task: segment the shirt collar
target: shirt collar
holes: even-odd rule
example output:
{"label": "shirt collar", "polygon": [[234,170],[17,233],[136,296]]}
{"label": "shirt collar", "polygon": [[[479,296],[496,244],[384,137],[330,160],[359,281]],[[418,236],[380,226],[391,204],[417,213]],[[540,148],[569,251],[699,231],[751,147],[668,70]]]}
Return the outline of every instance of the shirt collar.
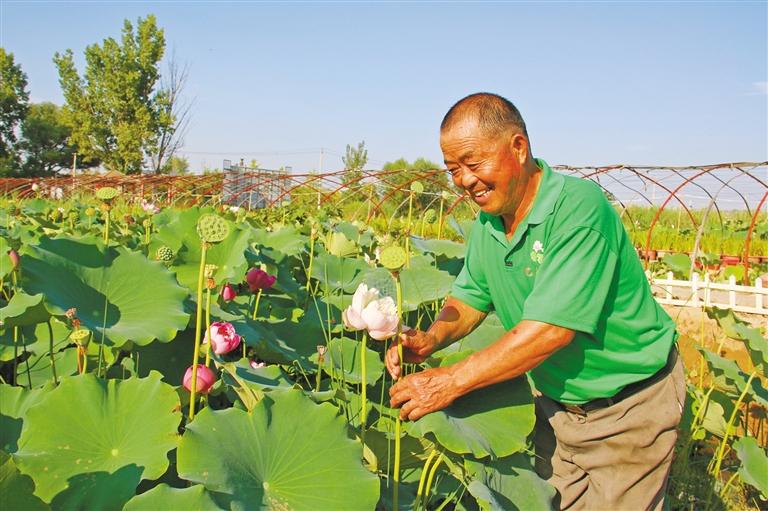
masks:
{"label": "shirt collar", "polygon": [[485,224],[494,238],[505,245],[515,246],[519,241],[529,225],[537,225],[543,223],[554,210],[564,184],[564,180],[562,175],[554,172],[544,160],[536,158],[535,162],[542,172],[541,180],[531,210],[521,222],[511,240],[507,240],[504,230],[503,223],[500,217],[480,213],[481,217],[485,217]]}

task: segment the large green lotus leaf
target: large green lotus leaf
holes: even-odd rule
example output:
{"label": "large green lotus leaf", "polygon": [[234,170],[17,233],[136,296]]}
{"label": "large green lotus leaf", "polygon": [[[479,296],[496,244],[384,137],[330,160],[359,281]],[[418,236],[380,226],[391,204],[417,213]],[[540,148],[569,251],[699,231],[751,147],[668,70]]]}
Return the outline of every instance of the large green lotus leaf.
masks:
{"label": "large green lotus leaf", "polygon": [[347,258],[335,256],[329,253],[315,254],[311,277],[317,279],[320,283],[319,289],[326,294],[333,293],[338,290],[348,288],[354,280],[358,273],[368,267],[364,260],[353,258]]}
{"label": "large green lotus leaf", "polygon": [[97,479],[107,479],[115,498],[134,491],[138,480],[134,475],[138,469],[139,478],[152,480],[161,476],[168,467],[167,453],[177,445],[177,429],[181,419],[178,395],[172,387],[162,382],[160,373],[152,373],[148,378],[121,380],[104,380],[89,374],[62,379],[60,386],[47,393],[27,411],[15,459],[21,472],[30,475],[36,482],[35,494],[46,502],[51,502],[54,497],[72,484],[71,478],[78,482],[87,474],[103,472]]}
{"label": "large green lotus leaf", "polygon": [[[233,364],[234,371],[238,378],[247,385],[259,391],[280,389],[285,390],[293,388],[294,382],[291,381],[286,372],[276,365],[270,365],[263,367],[254,368],[250,366],[250,362],[242,359]],[[237,385],[236,381],[228,372],[224,372],[223,378],[225,383],[229,385]]]}
{"label": "large green lotus leaf", "polygon": [[106,344],[119,347],[130,341],[135,344],[146,345],[156,339],[167,343],[176,335],[177,331],[186,327],[190,315],[184,310],[183,301],[189,294],[176,283],[174,277],[161,263],[147,260],[143,254],[120,247],[105,249],[95,243],[82,240],[42,238],[37,246],[28,248],[22,259],[24,267],[22,285],[29,294],[44,293],[47,308],[54,314],[62,315],[70,308],[75,307],[82,324],[94,333],[94,339],[99,339],[105,325]]}
{"label": "large green lotus leaf", "polygon": [[[525,378],[520,377],[474,391],[461,397],[446,409],[431,413],[414,422],[405,422],[405,430],[413,436],[427,436],[456,454],[471,454],[478,458],[489,456],[500,458],[520,451],[525,448],[527,438],[533,429],[535,420],[533,399],[530,388]],[[464,352],[445,358],[441,365],[450,365],[468,356],[470,352]]]}
{"label": "large green lotus leaf", "polygon": [[219,511],[222,509],[217,506],[203,486],[197,485],[182,489],[174,488],[163,483],[148,491],[131,499],[124,507],[124,511],[188,510],[193,511]]}
{"label": "large green lotus leaf", "polygon": [[690,256],[680,253],[676,253],[674,254],[667,254],[662,257],[662,261],[676,277],[685,279],[689,278],[691,264],[692,264]]}
{"label": "large green lotus leaf", "polygon": [[751,437],[741,437],[733,444],[733,448],[737,454],[741,462],[738,472],[743,481],[755,487],[764,497],[768,496],[768,458],[764,449],[759,446],[755,438]]}
{"label": "large green lotus leaf", "polygon": [[274,260],[279,263],[287,256],[294,256],[305,251],[309,238],[301,233],[295,228],[290,226],[271,231],[264,229],[254,229],[253,238],[256,243],[261,246],[270,249],[265,252]]}
{"label": "large green lotus leaf", "polygon": [[[717,390],[711,392],[708,400],[704,402],[704,393],[696,388],[694,395],[693,411],[702,417],[701,426],[705,430],[720,438],[724,436],[728,421],[734,410],[734,399],[730,397],[726,394]],[[702,413],[699,409],[702,405],[706,406]],[[737,412],[738,418],[741,412]]]}
{"label": "large green lotus leaf", "polygon": [[433,253],[437,256],[442,256],[447,258],[462,259],[465,257],[466,251],[466,244],[455,242],[448,240],[426,239],[413,236],[412,235],[411,240],[412,245],[423,252]]}
{"label": "large green lotus leaf", "polygon": [[[719,355],[697,346],[696,348],[701,352],[707,362],[709,369],[715,377],[715,383],[717,387],[732,393],[741,393],[746,387],[749,376],[741,370],[735,361],[721,357]],[[768,390],[763,387],[759,378],[753,378],[748,393],[757,401],[764,406],[768,406]]]}
{"label": "large green lotus leaf", "polygon": [[12,456],[0,449],[0,503],[2,503],[2,508],[8,510],[39,511],[50,510],[50,507],[33,494],[34,490],[34,483],[30,477],[22,474],[18,470],[13,460]]}
{"label": "large green lotus leaf", "polygon": [[[187,288],[192,295],[196,295],[201,254],[201,242],[196,227],[198,218],[209,210],[193,208],[179,212],[175,221],[161,227],[150,245],[150,253],[154,254],[161,245],[168,245],[176,253],[170,268],[175,272],[179,283]],[[240,282],[243,278],[247,265],[244,253],[247,249],[252,232],[240,224],[229,222],[230,232],[227,238],[219,243],[212,244],[206,251],[206,263],[218,266],[213,276],[216,282]]]}
{"label": "large green lotus leaf", "polygon": [[349,238],[343,233],[336,231],[330,231],[325,238],[325,247],[327,252],[335,256],[342,257],[346,257],[354,255],[358,253],[358,247],[354,240]]}
{"label": "large green lotus leaf", "polygon": [[11,328],[15,326],[27,326],[47,321],[50,315],[44,304],[44,297],[43,293],[32,296],[22,292],[17,292],[11,299],[6,307],[0,309],[0,323],[6,328]]}
{"label": "large green lotus leaf", "polygon": [[708,307],[706,311],[709,317],[715,319],[728,337],[744,341],[754,366],[760,368],[764,371],[768,368],[768,340],[761,333],[759,328],[754,328],[747,322],[736,316],[732,309],[720,309],[716,307]]}
{"label": "large green lotus leaf", "polygon": [[465,459],[465,466],[471,481],[467,488],[477,500],[481,510],[508,511],[520,510],[525,511],[547,511],[552,509],[552,501],[556,493],[555,489],[535,473],[527,456],[521,453],[512,456],[482,463],[469,459]]}
{"label": "large green lotus leaf", "polygon": [[[362,342],[345,337],[332,339],[328,344],[328,348],[323,366],[323,371],[336,378],[343,378],[347,383],[358,384],[362,381],[362,367],[360,357]],[[366,347],[366,381],[368,385],[373,385],[381,378],[384,372],[384,365],[378,352]],[[317,362],[317,353],[312,359]]]}
{"label": "large green lotus leaf", "polygon": [[374,234],[370,227],[363,227],[359,228],[355,224],[348,222],[340,222],[334,226],[332,230],[342,233],[350,240],[352,240],[364,247],[370,246],[374,240]]}
{"label": "large green lotus leaf", "polygon": [[428,267],[426,268],[412,268],[403,270],[400,274],[400,278],[402,291],[402,301],[403,311],[414,311],[422,304],[442,299],[450,292],[455,277],[446,272]]}
{"label": "large green lotus leaf", "polygon": [[[48,353],[45,352],[38,355],[31,356],[26,362],[18,364],[17,371],[17,382],[22,385],[28,386],[30,378],[32,383],[32,388],[38,387],[54,381],[50,357]],[[54,352],[54,361],[56,372],[56,376],[58,380],[66,376],[71,376],[77,373],[77,350],[73,347]],[[27,362],[29,363],[29,372],[27,372]]]}
{"label": "large green lotus leaf", "polygon": [[496,342],[506,331],[500,320],[495,312],[491,312],[475,330],[467,336],[459,341],[440,351],[435,353],[435,357],[442,357],[446,355],[466,350],[478,351]]}
{"label": "large green lotus leaf", "polygon": [[164,381],[174,386],[181,385],[185,370],[191,365],[194,346],[194,329],[188,329],[180,332],[170,343],[152,343],[146,346],[134,347],[133,351],[136,362],[135,368],[139,377],[147,377],[151,371],[158,371],[162,376]]}
{"label": "large green lotus leaf", "polygon": [[121,511],[126,503],[135,495],[137,487],[142,477],[142,468],[134,464],[130,464],[119,468],[111,473],[103,471],[95,472],[79,473],[70,477],[67,482],[68,487],[56,495],[51,502],[51,509],[58,511],[75,511],[90,510]]}
{"label": "large green lotus leaf", "polygon": [[204,409],[187,428],[179,446],[177,459],[179,475],[184,479],[205,485],[207,489],[232,496],[232,509],[266,509],[373,510],[379,498],[379,479],[361,465],[361,450],[359,444],[347,438],[345,423],[334,406],[328,404],[316,405],[299,390],[272,391],[249,413],[235,408],[219,411]]}
{"label": "large green lotus leaf", "polygon": [[11,248],[11,244],[6,240],[5,236],[0,236],[0,278],[4,278],[11,272],[12,266],[8,253]]}
{"label": "large green lotus leaf", "polygon": [[30,390],[15,386],[0,384],[0,450],[13,454],[17,449],[17,444],[22,428],[24,417],[29,407],[37,403],[45,393],[50,391],[53,387],[52,385]]}

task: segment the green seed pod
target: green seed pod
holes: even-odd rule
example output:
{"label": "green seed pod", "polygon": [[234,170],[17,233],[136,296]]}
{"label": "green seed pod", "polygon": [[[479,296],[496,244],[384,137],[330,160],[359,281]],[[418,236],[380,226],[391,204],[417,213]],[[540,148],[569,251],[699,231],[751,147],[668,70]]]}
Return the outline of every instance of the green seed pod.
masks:
{"label": "green seed pod", "polygon": [[95,216],[96,214],[96,209],[92,207],[88,207],[85,211],[85,214],[90,217]]}
{"label": "green seed pod", "polygon": [[146,228],[147,228],[151,227],[152,223],[151,219],[148,218],[143,220],[142,225]]}
{"label": "green seed pod", "polygon": [[79,215],[78,214],[77,212],[71,211],[68,215],[69,220],[74,222],[75,221],[77,220]]}
{"label": "green seed pod", "polygon": [[429,224],[431,224],[435,222],[437,218],[437,214],[434,209],[429,208],[431,209],[426,210],[424,214],[424,221]]}
{"label": "green seed pod", "polygon": [[401,269],[406,264],[406,253],[404,249],[398,246],[391,246],[382,250],[380,256],[381,264],[386,268],[393,271]]}
{"label": "green seed pod", "polygon": [[71,332],[70,339],[78,345],[84,348],[87,347],[90,341],[90,330],[83,328],[79,328]]}
{"label": "green seed pod", "polygon": [[102,187],[97,190],[96,195],[97,198],[105,202],[110,202],[116,198],[120,193],[116,188],[112,187]]}
{"label": "green seed pod", "polygon": [[226,220],[219,216],[214,214],[205,214],[198,219],[197,226],[197,232],[202,241],[210,243],[217,243],[223,241],[229,234],[230,228]]}
{"label": "green seed pod", "polygon": [[410,190],[414,192],[419,194],[424,192],[424,188],[423,184],[419,181],[413,181],[410,186]]}
{"label": "green seed pod", "polygon": [[174,257],[174,253],[171,248],[166,246],[162,246],[157,249],[156,254],[156,259],[160,261],[167,262],[172,261]]}

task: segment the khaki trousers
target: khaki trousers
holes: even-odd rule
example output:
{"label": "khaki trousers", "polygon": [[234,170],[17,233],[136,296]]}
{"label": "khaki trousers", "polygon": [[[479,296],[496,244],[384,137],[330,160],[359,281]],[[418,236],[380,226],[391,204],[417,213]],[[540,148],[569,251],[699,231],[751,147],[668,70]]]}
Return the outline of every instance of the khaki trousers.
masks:
{"label": "khaki trousers", "polygon": [[584,414],[566,411],[562,405],[544,396],[536,397],[536,471],[558,490],[555,507],[564,510],[626,511],[633,510],[661,510],[664,503],[665,491],[685,399],[686,387],[682,362],[679,357],[670,374],[657,382],[611,406],[594,410]]}

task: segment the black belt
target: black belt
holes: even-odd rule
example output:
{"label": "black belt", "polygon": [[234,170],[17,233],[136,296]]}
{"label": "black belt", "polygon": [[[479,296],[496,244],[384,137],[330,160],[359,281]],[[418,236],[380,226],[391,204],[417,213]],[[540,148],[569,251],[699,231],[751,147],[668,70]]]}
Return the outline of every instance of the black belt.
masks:
{"label": "black belt", "polygon": [[678,352],[677,348],[674,344],[664,367],[648,378],[629,384],[612,397],[606,398],[600,398],[578,405],[560,403],[567,411],[583,415],[591,411],[611,406],[656,383],[671,373],[678,359]]}

